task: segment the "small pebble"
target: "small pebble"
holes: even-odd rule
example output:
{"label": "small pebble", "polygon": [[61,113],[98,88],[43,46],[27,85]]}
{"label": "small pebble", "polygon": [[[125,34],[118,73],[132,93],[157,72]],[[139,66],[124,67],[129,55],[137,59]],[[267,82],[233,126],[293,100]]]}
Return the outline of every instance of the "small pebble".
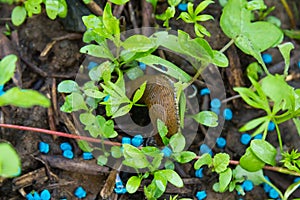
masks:
{"label": "small pebble", "polygon": [[60,144],[60,149],[63,151],[68,150],[72,150],[72,147],[70,143],[69,142],[65,142]]}
{"label": "small pebble", "polygon": [[48,143],[43,142],[39,142],[39,150],[42,154],[43,153],[47,154],[48,153],[50,148]]}
{"label": "small pebble", "polygon": [[216,98],[215,98],[211,100],[210,104],[212,108],[220,108],[221,107],[221,103],[220,99]]}
{"label": "small pebble", "polygon": [[272,63],[272,58],[271,54],[265,53],[263,55],[262,53],[262,58],[265,64],[269,64]]}
{"label": "small pebble", "polygon": [[269,197],[275,199],[279,197],[279,195],[277,191],[272,188],[271,188],[269,192]]}
{"label": "small pebble", "polygon": [[83,152],[82,156],[84,160],[89,160],[93,159],[93,154],[90,152]]}
{"label": "small pebble", "polygon": [[181,11],[186,12],[187,10],[187,4],[185,3],[182,3],[178,4],[178,10]]}
{"label": "small pebble", "polygon": [[203,176],[203,168],[201,168],[195,171],[195,176],[198,178],[203,178],[204,174]]}
{"label": "small pebble", "polygon": [[172,153],[172,150],[168,147],[164,147],[161,151],[164,155],[166,157],[170,157]]}
{"label": "small pebble", "polygon": [[49,191],[46,189],[42,191],[40,195],[41,199],[42,200],[50,200],[51,199],[51,195]]}
{"label": "small pebble", "polygon": [[260,133],[260,134],[255,135],[253,139],[262,139],[263,138],[263,134]]}
{"label": "small pebble", "polygon": [[85,198],[86,196],[86,191],[80,186],[78,187],[77,187],[74,193],[74,194],[76,197],[82,199],[80,198]]}
{"label": "small pebble", "polygon": [[99,64],[95,62],[91,61],[92,62],[89,62],[88,66],[88,70],[90,70],[98,66]]}
{"label": "small pebble", "polygon": [[274,122],[270,121],[268,125],[268,131],[274,131],[275,130],[275,126]]}
{"label": "small pebble", "polygon": [[220,109],[218,108],[211,108],[211,111],[218,115],[220,114]]}
{"label": "small pebble", "polygon": [[146,64],[142,62],[139,62],[138,64],[141,70],[145,70],[146,68]]}
{"label": "small pebble", "polygon": [[226,139],[222,137],[218,137],[216,140],[216,144],[218,148],[224,148],[226,145]]}
{"label": "small pebble", "polygon": [[3,91],[4,87],[4,85],[0,85],[0,96],[1,96],[6,92]]}
{"label": "small pebble", "polygon": [[200,95],[202,96],[210,94],[210,90],[208,88],[204,88],[200,90]]}
{"label": "small pebble", "polygon": [[131,144],[131,138],[127,137],[122,137],[122,144]]}
{"label": "small pebble", "polygon": [[200,153],[202,154],[207,153],[211,155],[212,157],[213,154],[211,149],[208,145],[204,144],[201,144],[200,147]]}
{"label": "small pebble", "polygon": [[144,139],[143,138],[141,135],[136,135],[132,138],[132,142],[131,140],[133,146],[138,147],[142,145]]}
{"label": "small pebble", "polygon": [[125,194],[127,192],[126,188],[115,188],[114,191],[118,194]]}
{"label": "small pebble", "polygon": [[245,180],[242,184],[242,189],[243,187],[244,191],[248,192],[252,190],[253,190],[254,186],[252,182],[253,181],[247,180]]}
{"label": "small pebble", "polygon": [[241,135],[240,142],[245,145],[248,145],[249,144],[251,140],[251,136],[249,134],[245,133]]}
{"label": "small pebble", "polygon": [[63,150],[63,155],[65,158],[72,159],[74,156],[73,152],[70,150],[65,150],[64,152]]}
{"label": "small pebble", "polygon": [[223,116],[225,120],[231,120],[233,116],[232,110],[229,108],[225,108],[223,111]]}
{"label": "small pebble", "polygon": [[196,196],[198,200],[202,200],[206,198],[207,196],[206,191],[202,190],[203,191],[198,191],[196,195]]}

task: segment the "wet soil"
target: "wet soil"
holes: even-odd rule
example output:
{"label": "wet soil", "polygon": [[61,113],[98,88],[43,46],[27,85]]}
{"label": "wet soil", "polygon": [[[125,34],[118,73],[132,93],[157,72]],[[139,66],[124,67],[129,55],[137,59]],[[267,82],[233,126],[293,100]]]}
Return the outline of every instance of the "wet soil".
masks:
{"label": "wet soil", "polygon": [[[69,133],[73,132],[67,124],[65,115],[58,110],[63,103],[63,95],[53,92],[60,81],[67,79],[73,79],[86,56],[79,53],[79,49],[85,45],[82,41],[82,34],[83,28],[79,15],[84,15],[91,13],[88,8],[81,4],[70,8],[70,16],[66,19],[50,20],[45,13],[28,18],[24,24],[19,27],[14,27],[9,20],[10,14],[13,6],[0,4],[0,35],[5,29],[5,23],[12,27],[12,34],[8,36],[1,35],[1,41],[4,36],[7,40],[0,48],[0,59],[12,52],[16,53],[20,58],[20,65],[15,79],[5,86],[5,90],[16,84],[25,88],[35,89],[50,97],[53,103],[57,103],[50,110],[36,106],[28,109],[18,108],[11,106],[1,107],[0,112],[1,123],[13,124],[55,130]],[[0,128],[0,139],[8,141],[14,145],[22,160],[22,172],[21,176],[29,173],[32,177],[36,176],[31,182],[18,188],[16,184],[16,179],[5,179],[0,185],[0,199],[24,199],[24,195],[34,190],[39,192],[46,188],[52,193],[52,199],[66,198],[71,199],[76,199],[73,194],[78,185],[84,187],[87,192],[87,199],[102,199],[99,194],[107,179],[109,168],[97,169],[96,160],[87,163],[94,171],[82,170],[86,162],[81,157],[82,153],[75,140],[59,137],[54,137],[44,134],[25,131]],[[233,110],[234,116],[232,120],[226,121],[221,135],[227,139],[227,147],[223,150],[214,147],[215,154],[222,151],[229,153],[232,159],[238,160],[245,151],[246,147],[239,142],[240,134],[238,128],[248,121],[264,114],[248,107],[240,98],[226,104]],[[212,186],[217,180],[217,175],[204,170],[205,177],[201,179],[195,179],[192,163],[178,166],[178,169],[188,184],[183,188],[168,187],[167,192],[161,199],[169,199],[169,195],[174,196],[194,198],[197,191],[206,190],[208,199],[238,199],[242,197],[235,193],[216,193],[212,191]],[[226,53],[230,61],[230,66],[225,69],[219,69],[225,85],[227,98],[237,94],[231,88],[238,86],[248,86],[249,82],[245,75],[245,70],[248,64],[255,60],[241,52],[233,45]],[[219,26],[219,21],[222,7],[216,2],[208,8],[206,12],[214,16],[215,20],[204,23],[205,27],[211,32],[212,36],[207,39],[213,49],[221,49],[229,40],[222,32]],[[295,148],[300,150],[300,138],[291,120],[280,125],[284,145],[288,149]],[[271,14],[279,18],[282,23],[282,28],[291,28],[290,22],[285,10],[279,1],[268,0],[266,5],[277,7]],[[273,183],[283,190],[293,181],[293,177],[277,173],[266,172]],[[50,150],[47,160],[60,159],[61,165],[54,167],[43,159],[38,149],[38,144],[41,140],[50,144]],[[76,165],[71,165],[72,161],[63,158],[59,145],[66,141],[70,142],[73,146]],[[179,28],[187,32],[194,38],[193,25],[183,23],[181,20],[170,20],[170,27],[175,30]],[[256,186],[253,191],[248,192],[242,199],[268,199],[261,186]],[[137,1],[131,1],[135,14],[135,18],[138,28],[142,26],[141,2]],[[205,136],[203,130],[199,128],[198,133],[189,149],[198,153],[199,145]],[[128,30],[133,28],[128,6],[120,13],[125,22],[123,28]],[[273,62],[267,67],[276,71],[274,66],[283,61],[277,49],[271,49],[267,51],[273,56]],[[132,195],[115,195],[110,199],[145,199],[141,188],[138,192]],[[278,146],[277,136],[275,132],[268,135],[268,139],[273,145]],[[60,37],[66,37],[56,41],[46,55],[41,55],[49,43]],[[159,1],[157,8],[157,13],[161,13],[167,6],[166,1]],[[299,75],[299,69],[295,61],[291,66],[291,73]],[[299,78],[295,78],[289,83],[298,89],[300,85]],[[300,51],[298,42],[285,37],[285,41],[291,41],[295,46],[295,51]],[[290,0],[293,9],[300,8],[299,2]],[[124,183],[130,175],[125,173],[122,176]],[[46,175],[35,172],[42,169],[46,169]],[[299,11],[296,16],[298,28],[300,24]],[[293,197],[300,197],[299,188]],[[203,97],[198,96],[199,102],[204,102]],[[195,0],[196,5],[201,1]],[[292,57],[297,54],[292,52]]]}

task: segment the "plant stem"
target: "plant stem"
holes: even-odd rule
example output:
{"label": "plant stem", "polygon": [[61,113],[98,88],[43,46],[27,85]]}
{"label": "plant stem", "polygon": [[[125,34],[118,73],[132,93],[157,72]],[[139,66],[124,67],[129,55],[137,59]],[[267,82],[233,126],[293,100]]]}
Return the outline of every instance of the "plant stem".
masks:
{"label": "plant stem", "polygon": [[228,49],[234,42],[234,39],[232,39],[219,51],[222,53]]}
{"label": "plant stem", "polygon": [[293,14],[289,6],[286,1],[287,0],[281,0],[281,2],[283,5],[290,19],[291,24],[291,28],[293,29],[297,26],[296,25]]}
{"label": "plant stem", "polygon": [[75,135],[62,132],[54,131],[45,129],[30,127],[16,125],[8,124],[0,124],[0,127],[14,129],[22,130],[27,131],[38,132],[47,134],[54,135],[61,137],[65,137],[80,140],[84,140],[90,142],[99,143],[103,143],[108,145],[121,146],[121,143],[108,141],[106,140],[102,140],[100,139],[83,136]]}
{"label": "plant stem", "polygon": [[274,124],[275,124],[277,134],[278,140],[280,147],[280,152],[282,153],[283,152],[283,148],[281,136],[280,130],[278,125],[276,121]]}

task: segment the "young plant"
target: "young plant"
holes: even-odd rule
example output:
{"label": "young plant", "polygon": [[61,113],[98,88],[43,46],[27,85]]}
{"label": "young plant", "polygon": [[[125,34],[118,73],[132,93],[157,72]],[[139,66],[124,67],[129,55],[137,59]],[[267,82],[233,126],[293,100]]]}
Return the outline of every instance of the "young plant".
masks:
{"label": "young plant", "polygon": [[10,144],[6,142],[0,142],[0,181],[2,177],[3,178],[11,178],[17,176],[21,173],[21,162],[20,158],[18,154],[11,144]]}
{"label": "young plant", "polygon": [[214,18],[210,15],[204,14],[200,14],[209,4],[214,3],[214,1],[208,0],[204,0],[197,6],[195,10],[193,8],[193,3],[190,3],[189,1],[187,8],[188,8],[188,12],[181,12],[180,16],[176,19],[182,19],[184,22],[189,23],[193,23],[194,25],[194,30],[197,36],[199,37],[203,37],[204,35],[209,36],[210,36],[210,34],[206,29],[205,27],[197,23],[200,22],[206,21]]}

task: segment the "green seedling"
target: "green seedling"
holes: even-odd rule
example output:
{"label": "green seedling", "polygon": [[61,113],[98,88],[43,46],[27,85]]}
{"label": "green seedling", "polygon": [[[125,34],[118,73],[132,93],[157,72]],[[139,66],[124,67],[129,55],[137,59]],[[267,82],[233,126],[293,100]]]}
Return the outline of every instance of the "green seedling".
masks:
{"label": "green seedling", "polygon": [[13,146],[8,143],[4,142],[0,142],[0,179],[1,177],[6,178],[10,178],[15,177],[20,175],[21,171],[21,161],[19,156],[15,149],[14,150]]}
{"label": "green seedling", "polygon": [[209,0],[204,0],[206,1],[202,1],[195,9],[194,11],[193,7],[193,3],[188,2],[188,12],[182,12],[178,18],[176,19],[182,19],[184,22],[189,23],[193,23],[194,25],[194,30],[197,36],[199,37],[203,37],[204,35],[209,36],[210,36],[210,34],[206,29],[205,27],[197,23],[200,22],[206,21],[214,18],[210,15],[204,14],[200,14],[209,4],[214,3],[213,1]]}

